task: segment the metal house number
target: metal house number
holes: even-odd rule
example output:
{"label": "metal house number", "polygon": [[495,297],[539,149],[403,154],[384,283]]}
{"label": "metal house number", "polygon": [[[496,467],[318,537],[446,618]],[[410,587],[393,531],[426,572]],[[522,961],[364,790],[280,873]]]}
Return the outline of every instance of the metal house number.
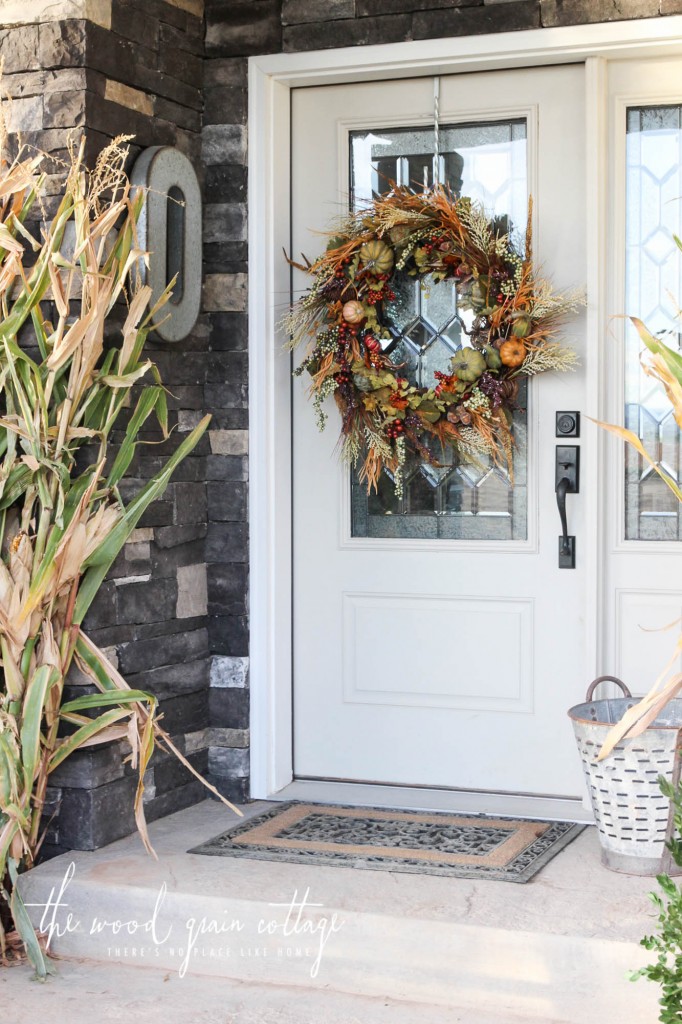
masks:
{"label": "metal house number", "polygon": [[162,312],[156,334],[166,342],[177,342],[185,338],[193,328],[200,310],[202,253],[202,223],[201,194],[195,170],[187,157],[174,147],[158,146],[145,149],[135,162],[131,174],[131,184],[146,189],[146,197],[138,223],[139,246],[150,253],[148,269],[142,266],[143,279],[152,289],[151,305],[155,303],[171,280],[176,276],[176,283],[170,300]]}

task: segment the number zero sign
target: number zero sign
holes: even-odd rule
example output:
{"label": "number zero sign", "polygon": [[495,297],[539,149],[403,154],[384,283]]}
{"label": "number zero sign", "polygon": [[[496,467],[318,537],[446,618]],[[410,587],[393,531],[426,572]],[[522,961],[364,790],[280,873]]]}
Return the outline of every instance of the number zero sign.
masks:
{"label": "number zero sign", "polygon": [[176,281],[170,300],[161,311],[159,326],[155,328],[157,336],[168,342],[177,342],[186,337],[193,328],[200,310],[202,278],[202,217],[201,194],[195,170],[189,159],[174,147],[159,146],[146,148],[136,160],[131,173],[131,183],[146,190],[145,200],[138,222],[138,235],[140,247],[149,253],[149,269],[141,264],[143,280],[152,288],[151,306],[155,303],[174,276]]}

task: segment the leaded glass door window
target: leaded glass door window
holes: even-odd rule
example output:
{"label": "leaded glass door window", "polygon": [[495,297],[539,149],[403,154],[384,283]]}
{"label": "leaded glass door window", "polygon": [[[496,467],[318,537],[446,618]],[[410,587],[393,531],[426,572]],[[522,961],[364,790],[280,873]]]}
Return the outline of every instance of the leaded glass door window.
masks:
{"label": "leaded glass door window", "polygon": [[[433,462],[414,456],[406,466],[403,498],[396,497],[390,472],[384,471],[377,492],[367,496],[365,487],[351,474],[352,536],[489,540],[525,540],[527,536],[527,389],[522,388],[514,418],[514,480],[486,456],[471,462],[459,461],[452,451],[442,452],[437,444],[430,447]],[[438,180],[448,185],[455,194],[469,196],[497,218],[501,231],[510,231],[520,246],[525,230],[528,196],[527,171],[527,123],[522,117],[502,120],[447,125],[439,131]],[[394,278],[395,300],[387,308],[393,337],[386,349],[412,383],[428,388],[436,371],[449,372],[451,358],[459,348],[466,346],[473,313],[458,310],[456,286],[453,281],[416,280],[405,273]],[[378,128],[350,133],[350,181],[352,201],[356,206],[391,188],[391,182],[421,189],[434,183],[434,130],[407,128],[384,130]]]}
{"label": "leaded glass door window", "polygon": [[[682,104],[629,107],[626,113],[626,269],[625,310],[643,320],[650,331],[676,350],[680,348],[682,326],[677,312],[682,302],[682,255],[673,238],[682,235]],[[639,368],[641,342],[635,328],[628,322],[626,328],[625,359],[625,425],[640,437],[648,451],[677,484],[682,482],[682,453],[679,430],[663,388]],[[625,531],[626,540],[663,541],[682,540],[682,518],[678,501],[656,472],[632,448],[626,448]]]}

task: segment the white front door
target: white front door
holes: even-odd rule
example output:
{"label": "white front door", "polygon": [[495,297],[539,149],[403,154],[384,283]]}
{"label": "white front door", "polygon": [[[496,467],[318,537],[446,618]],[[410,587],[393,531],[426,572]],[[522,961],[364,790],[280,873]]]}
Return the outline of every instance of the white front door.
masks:
{"label": "white front door", "polygon": [[[514,488],[499,474],[454,465],[439,471],[416,465],[399,503],[386,480],[369,500],[340,464],[335,451],[338,424],[332,404],[327,432],[318,434],[301,379],[293,387],[293,620],[294,773],[301,795],[352,797],[341,783],[380,785],[364,792],[374,802],[392,802],[390,787],[413,787],[411,802],[433,806],[438,792],[443,806],[518,811],[521,798],[569,798],[577,814],[585,791],[565,709],[583,700],[587,682],[599,672],[620,674],[639,693],[648,689],[674,645],[674,633],[651,632],[682,615],[682,591],[678,585],[682,535],[681,510],[646,463],[583,417],[579,440],[556,438],[555,413],[577,411],[629,425],[676,480],[682,480],[682,444],[664,395],[637,368],[639,344],[621,314],[640,315],[657,331],[674,329],[674,311],[682,300],[682,260],[671,237],[682,232],[682,90],[679,59],[592,63],[587,107],[584,64],[454,75],[440,78],[441,172],[455,187],[522,225],[527,194],[535,200],[535,259],[559,289],[587,283],[592,298],[587,320],[579,316],[563,333],[582,358],[577,373],[540,376],[530,383],[526,415],[518,417]],[[388,177],[420,181],[433,153],[433,82],[432,78],[294,90],[292,109],[292,249],[314,257],[324,243],[317,231],[345,210],[351,191],[361,198]],[[415,375],[433,372],[458,340],[450,292],[402,294],[396,316],[404,327],[400,353]],[[576,569],[557,568],[559,520],[555,498],[555,448],[560,442],[580,445],[584,470],[580,494],[568,498],[569,532],[576,536]],[[587,195],[585,138],[590,132],[590,188]],[[535,808],[571,807],[546,799]],[[297,274],[293,287],[306,288],[305,275]],[[588,282],[585,251],[592,253]],[[478,793],[467,803],[462,791]]]}
{"label": "white front door", "polygon": [[[558,568],[559,517],[555,497],[555,424],[555,412],[584,409],[585,355],[584,321],[580,316],[567,328],[564,338],[580,352],[582,365],[576,373],[544,376],[530,383],[526,416],[519,415],[514,487],[497,471],[454,466],[440,471],[417,465],[398,504],[387,481],[369,500],[335,455],[338,423],[332,405],[328,431],[318,434],[302,379],[295,383],[293,422],[294,624],[294,765],[295,777],[576,798],[582,794],[581,772],[564,712],[581,698],[586,679],[584,519],[582,495],[568,497],[569,532],[577,537],[577,568]],[[445,177],[464,194],[480,198],[523,232],[528,193],[535,202],[535,258],[560,289],[585,282],[584,65],[567,67],[446,76],[440,80],[440,149]],[[292,110],[293,251],[314,257],[324,242],[316,233],[347,208],[349,190],[362,197],[381,176],[419,181],[433,151],[433,79],[426,79],[295,90]],[[439,368],[457,339],[449,284],[426,294],[402,295],[399,313],[404,330],[400,354],[417,374]],[[301,273],[294,287],[307,286]]]}

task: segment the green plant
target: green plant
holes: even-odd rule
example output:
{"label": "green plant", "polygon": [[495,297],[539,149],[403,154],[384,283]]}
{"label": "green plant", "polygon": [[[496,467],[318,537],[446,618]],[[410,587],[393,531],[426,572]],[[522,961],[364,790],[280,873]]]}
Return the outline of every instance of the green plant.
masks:
{"label": "green plant", "polygon": [[[143,355],[144,343],[168,294],[149,312],[150,289],[136,281],[136,269],[148,256],[137,247],[137,222],[145,196],[133,193],[123,169],[127,151],[122,137],[105,148],[91,174],[83,168],[82,148],[73,154],[55,215],[46,223],[41,196],[40,156],[0,157],[0,662],[0,960],[23,948],[42,978],[52,969],[21,900],[17,878],[34,864],[42,839],[44,801],[50,773],[77,749],[102,742],[128,740],[129,759],[138,776],[134,815],[145,846],[151,852],[143,811],[143,777],[156,743],[173,752],[196,774],[158,723],[155,696],[130,688],[109,660],[83,631],[83,620],[112,563],[151,502],[163,493],[176,466],[198,444],[208,425],[208,416],[176,447],[163,467],[126,506],[118,487],[134,457],[147,421],[154,415],[165,438],[169,436],[166,394],[154,364]],[[97,691],[64,701],[64,682],[74,661]],[[29,218],[43,213],[42,228]]]}
{"label": "green plant", "polygon": [[[641,943],[646,949],[656,953],[656,961],[633,973],[630,977],[632,981],[645,977],[661,985],[662,995],[659,1001],[661,1008],[659,1019],[662,1024],[678,1024],[682,1019],[682,889],[666,874],[661,874],[656,877],[662,893],[650,892],[650,897],[658,913],[658,933],[642,938]],[[667,845],[676,864],[682,868],[682,787],[676,787],[663,777],[659,777],[659,783],[662,793],[671,801],[674,812],[674,834]]]}

